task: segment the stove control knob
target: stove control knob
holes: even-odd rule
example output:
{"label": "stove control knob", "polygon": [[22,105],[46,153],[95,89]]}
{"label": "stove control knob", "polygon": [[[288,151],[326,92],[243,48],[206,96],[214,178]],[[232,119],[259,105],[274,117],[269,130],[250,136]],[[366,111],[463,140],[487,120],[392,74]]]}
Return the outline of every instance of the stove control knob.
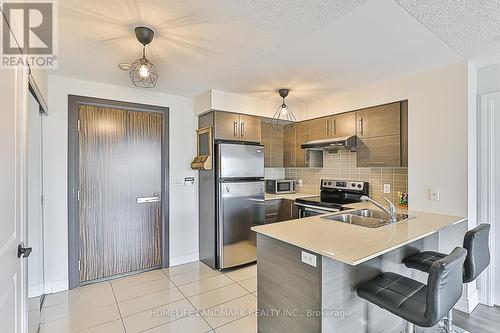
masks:
{"label": "stove control knob", "polygon": [[357,186],[358,188],[362,188],[362,184],[358,184]]}
{"label": "stove control knob", "polygon": [[330,182],[326,183],[330,186],[332,185],[332,182]]}
{"label": "stove control knob", "polygon": [[351,184],[352,187],[356,187],[356,184],[354,183]]}

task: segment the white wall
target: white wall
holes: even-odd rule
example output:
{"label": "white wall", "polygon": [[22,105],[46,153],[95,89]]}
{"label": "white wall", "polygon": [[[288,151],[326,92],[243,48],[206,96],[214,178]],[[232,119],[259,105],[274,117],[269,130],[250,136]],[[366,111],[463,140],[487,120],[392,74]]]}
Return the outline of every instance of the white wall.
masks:
{"label": "white wall", "polygon": [[477,87],[477,91],[479,95],[482,94],[492,92],[500,91],[500,64],[492,65],[491,66],[483,67],[478,70]]}
{"label": "white wall", "polygon": [[[468,113],[468,68],[466,62],[373,85],[354,91],[329,96],[310,105],[307,113],[308,119],[331,113],[343,112],[396,101],[408,99],[409,125],[409,204],[411,209],[433,212],[467,216],[467,203]],[[440,189],[440,201],[429,200],[429,189],[434,187]]]}
{"label": "white wall", "polygon": [[[169,214],[170,232],[170,261],[172,265],[198,260],[198,247],[197,172],[190,169],[190,163],[196,152],[195,133],[197,126],[192,99],[136,88],[129,88],[56,76],[49,76],[49,115],[46,120],[45,129],[45,186],[46,204],[45,209],[46,231],[46,292],[53,292],[68,289],[68,256],[67,155],[68,146],[67,129],[67,96],[71,94],[139,103],[169,107],[170,133],[170,210]],[[183,179],[188,176],[195,176],[196,182],[192,185],[184,185]]]}
{"label": "white wall", "polygon": [[[195,97],[195,114],[198,115],[210,110],[226,111],[268,117],[272,117],[283,101],[276,91],[274,97],[264,98],[221,91],[212,89]],[[288,105],[298,119],[300,117],[300,113],[307,109],[305,103],[293,96],[293,91],[291,91],[289,96],[286,101]]]}

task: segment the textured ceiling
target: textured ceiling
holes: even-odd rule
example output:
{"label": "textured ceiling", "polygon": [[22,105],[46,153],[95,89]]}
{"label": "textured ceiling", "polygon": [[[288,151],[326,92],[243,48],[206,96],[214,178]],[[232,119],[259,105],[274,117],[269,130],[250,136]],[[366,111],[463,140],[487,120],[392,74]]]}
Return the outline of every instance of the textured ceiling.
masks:
{"label": "textured ceiling", "polygon": [[500,0],[396,0],[399,4],[444,41],[467,59],[476,61],[480,63],[485,62],[500,62]]}
{"label": "textured ceiling", "polygon": [[147,50],[147,56],[157,66],[160,77],[156,90],[180,95],[193,96],[211,88],[234,92],[271,96],[274,89],[284,86],[292,87],[292,98],[308,99],[325,92],[332,92],[355,88],[379,80],[460,61],[461,57],[392,0],[197,0],[166,1],[154,0],[59,0],[59,68],[55,74],[126,86],[131,86],[127,73],[118,69],[118,63],[131,62],[140,56],[141,45],[134,39],[133,30],[136,25],[147,25],[156,31],[155,39]]}

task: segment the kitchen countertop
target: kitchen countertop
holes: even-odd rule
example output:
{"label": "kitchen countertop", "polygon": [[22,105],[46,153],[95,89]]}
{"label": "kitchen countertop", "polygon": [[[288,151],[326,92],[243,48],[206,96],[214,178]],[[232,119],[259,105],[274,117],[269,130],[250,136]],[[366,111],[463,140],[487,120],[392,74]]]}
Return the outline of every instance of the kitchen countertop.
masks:
{"label": "kitchen countertop", "polygon": [[[328,214],[253,227],[253,231],[333,259],[351,265],[357,265],[395,249],[433,234],[449,226],[466,221],[465,217],[429,213],[404,209],[397,211],[410,215],[411,219],[376,228],[369,228],[326,219],[320,217],[333,214]],[[369,203],[348,204],[348,208],[359,209],[368,208],[378,210],[375,206]],[[341,214],[349,211],[344,211],[334,214]]]}
{"label": "kitchen countertop", "polygon": [[271,194],[265,193],[265,200],[276,200],[283,199],[294,200],[298,198],[309,197],[314,196],[316,195],[310,194],[299,193],[285,194]]}

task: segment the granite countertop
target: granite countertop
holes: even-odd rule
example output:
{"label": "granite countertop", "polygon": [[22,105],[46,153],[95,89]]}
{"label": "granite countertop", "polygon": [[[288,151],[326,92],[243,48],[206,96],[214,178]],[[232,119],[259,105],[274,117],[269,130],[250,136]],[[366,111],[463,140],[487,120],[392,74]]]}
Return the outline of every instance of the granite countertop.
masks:
{"label": "granite countertop", "polygon": [[[411,219],[376,228],[369,228],[331,220],[320,217],[332,214],[322,215],[253,227],[253,231],[336,260],[351,265],[357,265],[395,249],[433,234],[449,226],[464,222],[466,218],[462,217],[408,210],[398,210],[410,215]],[[358,209],[368,208],[373,209],[379,209],[370,203],[357,203],[348,205],[349,208]],[[341,214],[349,211],[344,211],[334,214]]]}

